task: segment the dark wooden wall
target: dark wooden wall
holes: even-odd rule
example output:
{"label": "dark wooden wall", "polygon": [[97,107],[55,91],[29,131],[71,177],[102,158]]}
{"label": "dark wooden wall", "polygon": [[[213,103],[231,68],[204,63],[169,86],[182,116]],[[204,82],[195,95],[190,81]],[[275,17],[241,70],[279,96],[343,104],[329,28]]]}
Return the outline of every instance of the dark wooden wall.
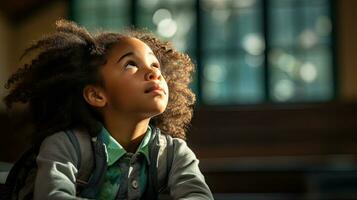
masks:
{"label": "dark wooden wall", "polygon": [[[196,111],[192,129],[188,136],[188,142],[201,160],[201,166],[208,182],[215,193],[231,193],[236,195],[250,193],[258,194],[263,193],[275,194],[279,196],[286,194],[292,195],[296,198],[305,198],[318,195],[330,195],[331,190],[336,192],[336,199],[339,199],[342,191],[351,198],[352,187],[357,187],[357,104],[337,103],[328,103],[324,104],[292,105],[266,105],[256,106],[200,108]],[[341,182],[350,184],[341,186]],[[329,188],[327,192],[323,186]],[[352,197],[357,199],[357,195]]]}
{"label": "dark wooden wall", "polygon": [[357,153],[357,104],[331,103],[327,104],[291,105],[271,105],[236,107],[224,107],[200,108],[195,114],[191,132],[188,136],[189,141],[194,146],[199,145],[200,157],[218,157],[255,156],[288,155],[309,155],[313,154],[324,155],[334,153]]}

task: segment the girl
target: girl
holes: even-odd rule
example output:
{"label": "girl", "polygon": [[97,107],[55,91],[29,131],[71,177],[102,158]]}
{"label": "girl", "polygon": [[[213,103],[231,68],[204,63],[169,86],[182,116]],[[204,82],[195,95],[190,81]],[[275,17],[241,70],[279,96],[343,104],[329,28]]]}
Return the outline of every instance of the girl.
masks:
{"label": "girl", "polygon": [[[113,199],[156,199],[160,190],[153,189],[152,179],[157,169],[157,176],[163,174],[161,165],[166,165],[168,173],[165,185],[172,199],[214,199],[198,167],[198,160],[185,143],[185,131],[192,117],[192,108],[195,98],[188,86],[193,69],[193,65],[188,56],[175,50],[169,43],[161,41],[149,33],[133,30],[122,33],[110,33],[106,32],[93,36],[86,30],[69,21],[61,20],[56,23],[56,32],[41,39],[28,48],[24,54],[36,53],[36,57],[30,63],[25,65],[9,78],[5,86],[11,90],[4,100],[9,109],[16,102],[27,103],[32,114],[36,131],[34,135],[35,142],[39,147],[36,161],[38,167],[34,183],[33,195],[35,199],[76,199],[80,198]],[[98,173],[87,175],[90,179],[96,176],[101,177],[95,187],[80,189],[80,179],[82,168],[89,167],[79,164],[82,160],[71,142],[68,133],[87,138],[89,144],[91,140],[95,156],[88,156],[94,160],[94,171]],[[161,158],[169,147],[173,148],[172,165],[168,162],[160,162]],[[167,135],[166,145],[161,145],[163,140],[159,135]],[[155,144],[160,144],[155,152]],[[155,157],[159,164],[153,163]],[[101,165],[101,159],[105,164]]]}

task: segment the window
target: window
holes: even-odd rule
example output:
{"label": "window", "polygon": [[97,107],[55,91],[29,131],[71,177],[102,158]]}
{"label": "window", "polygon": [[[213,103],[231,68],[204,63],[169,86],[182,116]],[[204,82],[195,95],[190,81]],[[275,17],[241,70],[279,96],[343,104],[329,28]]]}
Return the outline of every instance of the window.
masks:
{"label": "window", "polygon": [[73,0],[71,7],[71,16],[73,20],[84,26],[90,30],[96,30],[99,28],[106,30],[117,31],[124,27],[130,26],[131,22],[130,3],[130,1],[120,0]]}
{"label": "window", "polygon": [[249,103],[255,103],[264,101],[264,78],[263,74],[264,58],[264,36],[262,26],[262,3],[259,1],[241,1],[225,0],[221,1],[209,0],[200,1],[200,8],[202,23],[202,45],[201,49],[202,65],[203,66],[201,75],[202,83],[202,99],[208,104],[226,104]]}
{"label": "window", "polygon": [[193,87],[199,95],[200,103],[207,105],[223,105],[252,104],[268,102],[316,102],[332,100],[335,94],[335,87],[333,51],[333,28],[331,8],[331,0],[181,0],[134,0],[130,1],[120,0],[74,0],[72,4],[72,19],[89,28],[102,28],[106,30],[118,30],[131,25],[148,28],[164,39],[172,40],[177,48],[190,54],[198,68]]}
{"label": "window", "polygon": [[269,17],[268,40],[269,47],[268,50],[268,64],[270,72],[269,90],[271,98],[275,101],[322,101],[332,99],[334,94],[333,75],[332,44],[331,39],[332,25],[331,21],[330,4],[329,0],[316,0],[312,1],[306,0],[271,0],[268,6]]}

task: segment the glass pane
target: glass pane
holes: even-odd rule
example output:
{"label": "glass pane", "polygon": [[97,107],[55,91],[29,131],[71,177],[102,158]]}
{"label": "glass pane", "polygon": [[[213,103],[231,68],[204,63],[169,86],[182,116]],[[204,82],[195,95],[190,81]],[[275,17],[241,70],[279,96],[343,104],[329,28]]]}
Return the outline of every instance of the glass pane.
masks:
{"label": "glass pane", "polygon": [[263,92],[262,73],[262,67],[264,58],[260,56],[254,56],[246,53],[230,55],[224,53],[218,54],[214,53],[205,59],[204,58],[202,84],[203,92],[202,90],[203,99],[206,104],[226,104],[249,103],[256,103],[263,100],[264,96]]}
{"label": "glass pane", "polygon": [[264,60],[265,42],[262,31],[262,21],[261,2],[256,0],[224,0],[220,1],[210,0],[205,0],[201,2],[202,18],[202,52],[203,64],[202,68],[204,76],[202,78],[202,98],[205,104],[243,104],[260,102],[264,100],[264,89],[263,72]]}
{"label": "glass pane", "polygon": [[330,16],[329,1],[325,0],[308,1],[304,0],[272,0],[269,6],[269,24],[270,25],[269,39],[271,50],[269,53],[270,86],[270,95],[273,101],[282,102],[287,102],[327,101],[333,97],[333,85],[331,37],[331,21]]}
{"label": "glass pane", "polygon": [[304,45],[308,39],[325,43],[330,43],[331,24],[329,4],[327,0],[306,1],[300,0],[272,0],[269,6],[270,21],[269,24],[269,34],[270,36],[269,41],[272,46],[284,46],[299,45]]}
{"label": "glass pane", "polygon": [[304,22],[304,29],[303,31],[309,30],[308,34],[304,36],[306,37],[305,38],[311,37],[309,38],[317,43],[324,44],[330,44],[331,42],[331,36],[332,26],[331,22],[330,11],[327,3],[320,6],[304,6],[303,10],[304,14],[303,18]]}
{"label": "glass pane", "polygon": [[[299,12],[293,8],[291,7],[271,7],[270,14],[269,32],[269,41],[272,46],[289,46],[293,45],[297,42],[296,38],[297,38],[299,28],[297,27],[298,25],[296,21],[295,21],[299,16]],[[293,16],[297,16],[296,18]]]}
{"label": "glass pane", "polygon": [[273,49],[269,55],[269,63],[271,67],[271,81],[270,85],[271,91],[270,95],[274,101],[283,102],[288,102],[286,101],[295,102],[318,101],[325,101],[331,99],[333,94],[333,85],[331,53],[329,47],[322,47],[314,50],[297,52],[290,49]]}
{"label": "glass pane", "polygon": [[160,0],[138,0],[138,9],[139,11],[137,17],[138,21],[138,26],[141,27],[147,28],[151,30],[164,39],[172,41],[174,43],[175,47],[182,51],[186,51],[190,49],[194,49],[196,44],[195,42],[196,24],[195,5],[195,1],[187,0],[172,0],[168,1]]}
{"label": "glass pane", "polygon": [[112,31],[116,31],[128,26],[130,21],[130,15],[129,10],[130,2],[123,0],[100,0],[102,1],[94,0],[74,0],[72,6],[73,4],[73,20],[82,25],[86,27],[90,30],[96,30],[100,28],[105,30]]}
{"label": "glass pane", "polygon": [[205,0],[201,2],[202,20],[202,27],[203,49],[225,49],[241,47],[242,45],[242,39],[247,35],[251,33],[261,33],[261,8],[260,1],[256,0],[235,0],[237,1],[227,0],[218,1],[212,0]]}

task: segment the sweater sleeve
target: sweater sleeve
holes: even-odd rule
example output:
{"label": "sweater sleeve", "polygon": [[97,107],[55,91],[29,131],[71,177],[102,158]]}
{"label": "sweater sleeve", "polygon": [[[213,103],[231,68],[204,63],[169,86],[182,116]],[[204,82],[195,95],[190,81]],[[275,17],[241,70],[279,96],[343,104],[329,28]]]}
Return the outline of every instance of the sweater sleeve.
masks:
{"label": "sweater sleeve", "polygon": [[35,183],[34,194],[34,199],[44,200],[46,199],[61,200],[82,199],[76,196],[76,176],[78,171],[77,168],[78,158],[74,147],[67,136],[64,132],[60,132],[50,136],[43,141],[41,145],[39,153],[36,160],[38,167]]}
{"label": "sweater sleeve", "polygon": [[173,199],[198,200],[208,200],[213,199],[212,194],[208,186],[205,182],[204,177],[199,168],[199,161],[195,155],[192,151],[187,145],[185,141],[177,138],[173,139],[175,149],[174,150],[174,155],[172,167],[169,174],[168,185],[170,189],[170,195]]}

